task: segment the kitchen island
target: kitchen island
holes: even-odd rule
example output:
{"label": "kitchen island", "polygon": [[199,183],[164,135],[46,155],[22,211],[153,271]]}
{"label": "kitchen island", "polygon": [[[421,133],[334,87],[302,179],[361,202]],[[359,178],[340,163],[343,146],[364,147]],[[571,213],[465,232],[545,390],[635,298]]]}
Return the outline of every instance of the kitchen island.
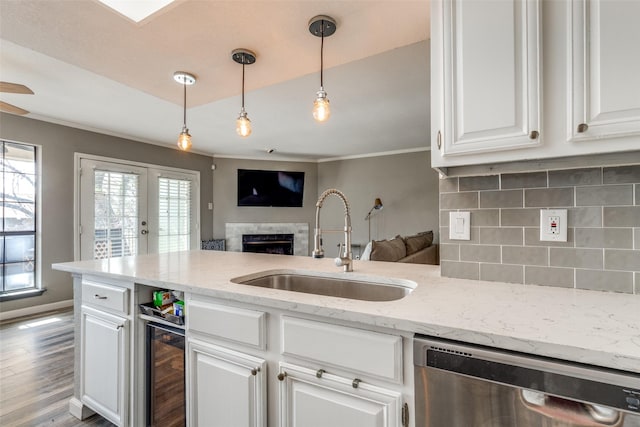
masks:
{"label": "kitchen island", "polygon": [[[227,305],[252,312],[256,306],[273,318],[281,316],[292,331],[299,326],[290,316],[322,321],[327,323],[398,335],[405,343],[403,357],[405,380],[398,390],[406,396],[413,384],[408,380],[411,362],[410,339],[414,333],[438,337],[632,372],[640,373],[640,296],[592,291],[442,278],[438,266],[359,261],[354,261],[354,272],[342,273],[329,258],[319,259],[304,257],[208,251],[183,252],[57,264],[53,268],[73,273],[76,278],[75,291],[81,294],[82,278],[131,283],[131,289],[136,296],[139,287],[183,291],[194,298],[194,309],[199,298],[216,307]],[[355,300],[256,287],[234,283],[232,279],[269,270],[314,272],[320,275],[344,275],[354,279],[374,276],[404,280],[415,283],[413,291],[402,299],[384,302]],[[390,383],[402,383],[402,366],[399,375],[374,372],[371,377],[381,378]],[[268,355],[272,342],[259,344],[257,340],[254,347]],[[281,329],[268,330],[263,340],[271,340]],[[82,302],[82,296],[76,295],[76,311]],[[187,301],[186,316],[189,331],[189,301]],[[132,366],[142,365],[137,354]],[[274,385],[264,386],[270,394]],[[131,387],[132,396],[136,396],[136,387]]]}

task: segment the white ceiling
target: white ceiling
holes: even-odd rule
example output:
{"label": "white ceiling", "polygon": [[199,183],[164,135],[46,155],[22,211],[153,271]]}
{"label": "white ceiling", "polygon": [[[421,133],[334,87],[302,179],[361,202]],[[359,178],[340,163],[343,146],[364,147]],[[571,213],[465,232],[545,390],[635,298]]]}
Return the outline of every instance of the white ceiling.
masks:
{"label": "white ceiling", "polygon": [[[30,117],[173,147],[182,124],[182,86],[172,80],[173,72],[180,70],[196,74],[198,83],[187,88],[187,121],[196,152],[233,157],[321,159],[391,151],[426,149],[429,141],[429,0],[399,1],[247,1],[179,0],[137,24],[95,0],[0,0],[0,80],[28,85],[36,95],[0,94],[1,100],[31,111]],[[324,85],[331,101],[332,115],[327,123],[315,123],[311,115],[312,102],[319,87],[319,61],[320,39],[308,33],[308,20],[318,14],[327,14],[337,20],[337,32],[325,40],[325,66]],[[240,109],[241,67],[230,59],[232,49],[247,48],[257,53],[257,63],[246,67],[246,108],[253,125],[253,134],[246,139],[235,135],[235,120]],[[276,148],[275,154],[267,155],[268,148]]]}

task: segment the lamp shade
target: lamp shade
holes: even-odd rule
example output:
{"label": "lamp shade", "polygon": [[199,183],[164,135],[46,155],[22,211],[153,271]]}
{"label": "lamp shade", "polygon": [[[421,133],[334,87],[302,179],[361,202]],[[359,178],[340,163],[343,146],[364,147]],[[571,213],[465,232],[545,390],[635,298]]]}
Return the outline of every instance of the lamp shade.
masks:
{"label": "lamp shade", "polygon": [[250,119],[247,117],[247,113],[243,109],[240,114],[236,121],[236,131],[238,135],[242,137],[246,137],[250,135],[252,131]]}
{"label": "lamp shade", "polygon": [[188,130],[185,126],[179,136],[177,143],[178,147],[182,150],[185,151],[189,150],[192,146],[192,143],[191,136],[188,131]]}
{"label": "lamp shade", "polygon": [[321,90],[317,92],[317,96],[314,102],[313,107],[313,116],[315,120],[319,122],[323,122],[327,120],[330,116],[330,104],[325,91]]}

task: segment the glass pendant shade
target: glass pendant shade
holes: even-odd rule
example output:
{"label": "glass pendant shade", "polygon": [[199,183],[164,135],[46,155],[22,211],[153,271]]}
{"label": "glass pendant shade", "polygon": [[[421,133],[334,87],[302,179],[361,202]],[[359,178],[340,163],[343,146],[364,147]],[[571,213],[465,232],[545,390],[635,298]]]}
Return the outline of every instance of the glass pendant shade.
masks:
{"label": "glass pendant shade", "polygon": [[325,91],[321,89],[321,90],[317,92],[317,96],[314,102],[313,107],[313,116],[315,120],[319,122],[323,122],[327,120],[330,116],[330,104]]}
{"label": "glass pendant shade", "polygon": [[251,123],[250,119],[247,117],[247,113],[242,109],[239,116],[236,121],[236,131],[239,136],[243,137],[247,137],[252,133]]}
{"label": "glass pendant shade", "polygon": [[192,142],[191,137],[186,126],[183,126],[182,132],[180,134],[177,143],[178,147],[182,150],[185,151],[189,150],[192,146]]}

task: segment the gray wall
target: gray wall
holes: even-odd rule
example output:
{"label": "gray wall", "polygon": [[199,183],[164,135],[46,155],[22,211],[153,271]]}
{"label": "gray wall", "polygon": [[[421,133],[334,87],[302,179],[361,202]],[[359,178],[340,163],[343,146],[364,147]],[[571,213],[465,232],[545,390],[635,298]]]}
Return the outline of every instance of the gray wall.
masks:
{"label": "gray wall", "polygon": [[[453,178],[440,180],[441,268],[442,276],[585,289],[602,290],[640,294],[640,163],[629,166],[607,167],[586,167],[575,169],[546,170],[527,173],[502,173],[497,175]],[[539,241],[539,210],[544,208],[566,208],[568,212],[568,239],[567,243]],[[449,241],[449,211],[471,211],[471,241]],[[629,159],[638,159],[639,152],[626,154]]]}
{"label": "gray wall", "polygon": [[[381,198],[384,207],[371,215],[371,239],[380,240],[394,237],[398,235],[409,235],[421,231],[434,230],[434,240],[438,242],[438,175],[430,167],[431,160],[429,151],[373,157],[322,162],[318,166],[318,194],[328,188],[336,188],[342,191],[349,200],[352,220],[352,243],[361,245],[362,251],[368,240],[368,223],[365,218],[377,197]],[[342,204],[338,198],[332,196],[326,200],[321,212],[321,224],[323,229],[342,229],[344,216]],[[335,256],[337,252],[336,245],[343,239],[341,234],[323,234],[326,256]]]}
{"label": "gray wall", "polygon": [[[426,230],[434,230],[436,242],[438,238],[438,176],[430,167],[430,152],[421,152],[315,163],[281,162],[218,158],[213,159],[216,166],[214,173],[214,234],[216,238],[225,238],[225,222],[309,222],[311,242],[315,223],[315,204],[319,195],[328,188],[337,188],[345,194],[350,204],[352,220],[352,241],[363,248],[367,241],[368,223],[364,219],[376,197],[380,197],[384,205],[383,210],[374,212],[371,222],[371,239],[384,239],[398,234],[407,235]],[[305,171],[304,208],[267,208],[237,207],[237,168]],[[325,201],[321,213],[321,225],[323,229],[344,229],[344,210],[338,198],[332,196]],[[323,237],[326,254],[332,257],[337,253],[336,244],[342,240],[342,235],[325,233]]]}
{"label": "gray wall", "polygon": [[72,299],[72,280],[68,273],[53,271],[50,267],[52,263],[73,261],[73,187],[74,153],[78,152],[115,158],[199,171],[201,184],[201,234],[203,238],[209,238],[213,236],[211,213],[207,208],[207,203],[212,200],[212,157],[182,152],[177,150],[138,142],[12,115],[0,113],[0,139],[39,145],[41,146],[42,171],[41,230],[41,274],[43,287],[47,290],[42,296],[17,300],[0,302],[0,311],[6,311]]}
{"label": "gray wall", "polygon": [[[232,222],[302,222],[309,223],[312,229],[315,216],[315,204],[317,197],[317,164],[309,162],[266,161],[223,158],[213,158],[216,166],[213,176],[214,214],[214,227],[213,231],[216,238],[225,238],[225,223]],[[305,182],[302,208],[290,207],[237,207],[237,169],[277,170],[305,172]]]}

